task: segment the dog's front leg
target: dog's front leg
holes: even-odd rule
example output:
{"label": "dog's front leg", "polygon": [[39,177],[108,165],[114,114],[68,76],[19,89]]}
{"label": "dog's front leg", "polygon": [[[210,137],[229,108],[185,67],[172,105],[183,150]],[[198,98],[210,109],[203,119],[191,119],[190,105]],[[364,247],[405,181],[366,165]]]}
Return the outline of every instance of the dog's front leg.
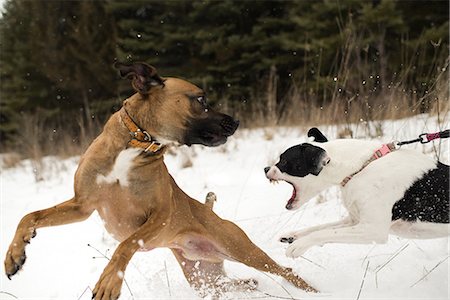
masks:
{"label": "dog's front leg", "polygon": [[286,251],[286,255],[289,257],[296,258],[300,256],[310,248],[317,245],[323,245],[327,243],[337,243],[360,244],[366,244],[374,241],[378,243],[386,242],[389,230],[389,224],[385,225],[380,223],[376,224],[367,223],[361,224],[341,228],[331,229],[326,229],[315,232],[313,232],[306,236],[298,239],[289,246]]}
{"label": "dog's front leg", "polygon": [[148,244],[156,243],[156,237],[163,227],[162,228],[162,223],[155,220],[149,219],[138,230],[125,240],[119,244],[110,261],[104,270],[93,291],[93,299],[100,300],[118,299],[119,298],[125,271],[127,265],[134,254],[141,246],[144,242],[147,248]]}
{"label": "dog's front leg", "polygon": [[335,229],[347,226],[353,225],[355,221],[351,218],[347,217],[343,219],[338,221],[310,227],[306,228],[305,229],[284,234],[280,238],[280,242],[288,243],[292,243],[296,240],[300,238],[304,237],[310,233],[326,229]]}
{"label": "dog's front leg", "polygon": [[4,263],[6,275],[9,279],[21,269],[26,259],[25,251],[25,247],[36,234],[36,230],[39,228],[67,224],[82,221],[86,219],[90,216],[94,209],[87,204],[75,198],[72,199],[47,209],[37,211],[30,213],[23,217],[18,226],[14,237],[8,249]]}

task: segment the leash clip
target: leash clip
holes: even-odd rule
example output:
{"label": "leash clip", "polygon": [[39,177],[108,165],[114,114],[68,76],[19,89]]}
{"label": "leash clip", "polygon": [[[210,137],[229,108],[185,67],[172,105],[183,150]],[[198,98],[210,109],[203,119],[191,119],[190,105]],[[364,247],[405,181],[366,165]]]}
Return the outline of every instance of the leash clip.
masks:
{"label": "leash clip", "polygon": [[401,142],[397,140],[393,141],[392,143],[394,147],[394,150],[398,150],[402,147],[403,143],[402,145]]}
{"label": "leash clip", "polygon": [[[445,138],[448,137],[448,130],[445,130],[447,131],[432,133],[426,133],[419,135],[419,138],[422,140],[420,141],[422,144],[427,143],[428,143],[433,140],[441,138]],[[427,137],[424,140],[423,136]]]}
{"label": "leash clip", "polygon": [[424,133],[419,135],[420,143],[423,144],[428,143],[432,140],[428,139],[428,134],[426,133]]}

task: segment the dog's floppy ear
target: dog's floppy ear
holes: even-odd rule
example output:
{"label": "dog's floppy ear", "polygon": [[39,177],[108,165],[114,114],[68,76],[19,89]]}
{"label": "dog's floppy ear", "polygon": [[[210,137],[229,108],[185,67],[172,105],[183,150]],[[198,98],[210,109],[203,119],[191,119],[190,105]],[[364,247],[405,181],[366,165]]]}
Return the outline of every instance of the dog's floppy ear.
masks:
{"label": "dog's floppy ear", "polygon": [[307,134],[308,137],[312,137],[314,138],[314,142],[323,143],[328,141],[328,140],[321,132],[318,128],[314,127],[310,129],[309,130]]}
{"label": "dog's floppy ear", "polygon": [[119,70],[121,77],[131,79],[133,88],[138,92],[143,95],[148,94],[151,88],[158,85],[164,85],[164,80],[158,75],[156,70],[154,67],[142,62],[138,62],[130,64],[116,62],[114,65],[115,68]]}

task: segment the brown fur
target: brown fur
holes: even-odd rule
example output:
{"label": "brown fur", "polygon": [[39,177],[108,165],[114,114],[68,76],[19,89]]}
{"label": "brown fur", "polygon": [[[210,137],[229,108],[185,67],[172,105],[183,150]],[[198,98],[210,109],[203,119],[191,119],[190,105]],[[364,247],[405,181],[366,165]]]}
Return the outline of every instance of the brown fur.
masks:
{"label": "brown fur", "polygon": [[[94,140],[81,159],[75,177],[75,195],[72,199],[53,207],[28,214],[20,222],[5,259],[5,269],[8,277],[14,275],[23,265],[25,258],[25,247],[38,228],[83,221],[96,209],[104,222],[106,228],[120,243],[96,285],[93,293],[95,299],[118,299],[123,279],[118,276],[118,271],[124,272],[129,261],[135,252],[143,246],[147,249],[167,247],[172,250],[190,284],[201,292],[202,283],[211,289],[215,294],[232,289],[249,286],[249,281],[235,280],[224,281],[219,279],[226,278],[223,266],[224,259],[237,261],[264,272],[268,272],[281,276],[299,288],[309,291],[315,291],[304,280],[292,273],[291,269],[281,267],[250,241],[246,234],[236,225],[217,216],[210,208],[186,195],[177,185],[169,173],[163,160],[163,150],[153,155],[141,153],[134,160],[128,172],[128,187],[118,180],[112,183],[98,182],[96,178],[110,174],[118,154],[125,149],[130,137],[129,133],[121,121],[119,113],[115,113],[107,122],[102,133]],[[186,121],[190,118],[206,118],[207,114],[199,104],[188,99],[187,95],[203,94],[202,90],[186,81],[169,77],[164,82],[164,86],[152,87],[148,94],[138,93],[124,101],[124,106],[133,120],[158,140],[173,141],[183,143],[183,135],[187,129]]]}

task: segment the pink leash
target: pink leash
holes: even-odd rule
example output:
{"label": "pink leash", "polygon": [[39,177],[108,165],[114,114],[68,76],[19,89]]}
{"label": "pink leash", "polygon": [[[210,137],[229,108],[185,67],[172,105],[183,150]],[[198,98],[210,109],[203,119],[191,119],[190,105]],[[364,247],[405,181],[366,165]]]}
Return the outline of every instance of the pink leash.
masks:
{"label": "pink leash", "polygon": [[450,130],[448,129],[443,131],[434,133],[426,133],[420,134],[418,138],[413,140],[399,142],[398,141],[397,146],[401,146],[407,144],[416,143],[414,142],[419,142],[423,144],[428,143],[433,140],[440,138],[449,138],[450,136]]}
{"label": "pink leash", "polygon": [[372,157],[366,161],[360,169],[342,180],[341,185],[343,187],[357,174],[363,170],[366,166],[375,160],[380,158],[397,149],[399,149],[395,146],[401,147],[400,146],[417,142],[419,142],[423,144],[428,143],[433,140],[440,138],[449,138],[450,134],[450,130],[448,129],[443,131],[434,133],[426,133],[420,134],[418,138],[413,140],[408,141],[404,141],[396,143],[383,144],[381,148],[377,149]]}

